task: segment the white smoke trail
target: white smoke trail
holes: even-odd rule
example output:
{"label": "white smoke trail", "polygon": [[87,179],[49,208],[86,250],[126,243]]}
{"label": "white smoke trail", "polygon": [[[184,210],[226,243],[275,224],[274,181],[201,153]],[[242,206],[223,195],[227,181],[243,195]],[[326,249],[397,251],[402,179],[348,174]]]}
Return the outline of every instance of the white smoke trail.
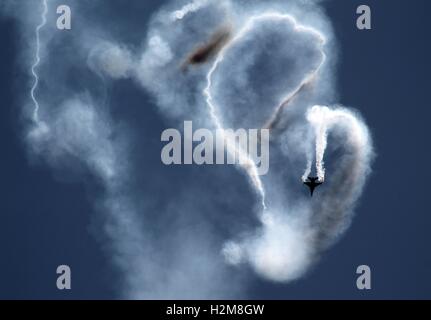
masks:
{"label": "white smoke trail", "polygon": [[[268,21],[285,20],[289,22],[293,25],[295,31],[300,33],[302,32],[309,33],[317,37],[322,46],[325,42],[325,37],[319,32],[313,28],[299,24],[296,19],[292,15],[275,12],[267,12],[259,15],[252,16],[246,21],[244,25],[230,41],[221,49],[208,73],[206,77],[207,84],[203,92],[207,104],[209,108],[211,117],[217,128],[223,130],[224,128],[217,113],[217,107],[213,101],[211,92],[212,82],[212,77],[215,72],[224,59],[226,52],[236,43],[240,41],[247,33],[251,31],[256,23],[262,21]],[[263,209],[266,209],[265,198],[265,190],[254,161],[240,148],[236,148],[236,144],[227,137],[225,137],[228,152],[234,153],[237,152],[244,161],[243,167],[247,173],[261,197]],[[283,99],[283,101],[274,112],[270,119],[268,127],[272,124],[282,108],[286,104],[285,101],[290,101],[303,87],[314,79],[325,61],[325,54],[321,49],[322,59],[317,68],[303,79],[297,87]]]}
{"label": "white smoke trail", "polygon": [[309,153],[307,153],[307,163],[306,168],[302,177],[302,181],[305,182],[307,180],[311,173],[312,161],[311,157]]}
{"label": "white smoke trail", "polygon": [[195,0],[185,5],[180,9],[173,12],[171,16],[173,20],[180,20],[190,13],[196,12],[197,11],[206,5],[209,1],[210,0]]}
{"label": "white smoke trail", "polygon": [[[326,46],[332,34],[299,23],[303,16],[273,11],[259,10],[257,16],[254,5],[245,4],[228,6],[231,11],[233,37],[221,50],[208,67],[203,64],[187,74],[180,73],[178,67],[187,53],[199,41],[227,19],[220,10],[206,10],[205,15],[209,20],[199,18],[199,11],[210,0],[193,2],[172,13],[172,19],[166,21],[165,11],[158,15],[150,26],[147,46],[138,65],[135,54],[127,49],[140,46],[117,45],[96,47],[95,42],[88,46],[90,70],[100,72],[113,79],[136,77],[150,93],[156,95],[162,116],[193,117],[207,124],[209,110],[211,123],[224,133],[225,121],[220,115],[224,111],[218,97],[224,93],[218,89],[216,72],[222,76],[222,83],[231,80],[219,68],[230,59],[225,56],[234,45],[244,39],[258,21],[288,21],[296,33],[316,39],[321,58],[311,71],[303,67],[296,69],[295,79],[300,79],[290,93],[284,88],[271,97],[285,97],[270,104],[278,107],[260,120],[268,120],[265,127],[272,128],[286,106],[301,93],[308,84],[322,85],[320,74],[329,71],[326,62],[330,52]],[[302,130],[311,124],[316,134],[316,163],[319,176],[325,178],[323,159],[327,143],[327,131],[342,126],[347,133],[346,141],[337,136],[334,143],[343,143],[350,153],[341,156],[328,181],[319,191],[319,202],[310,202],[303,197],[293,197],[287,185],[264,185],[253,160],[235,142],[225,136],[227,151],[240,157],[240,163],[258,194],[264,209],[261,218],[262,225],[254,234],[246,229],[249,236],[227,243],[223,251],[229,262],[236,264],[246,261],[262,276],[277,281],[289,281],[303,275],[315,258],[317,250],[341,234],[348,222],[354,203],[360,195],[369,165],[370,141],[364,138],[367,129],[353,113],[316,107],[309,112],[308,123],[301,120],[306,106],[317,104],[313,102],[306,105],[299,102],[301,115],[293,115]],[[178,260],[165,253],[176,251],[165,247],[160,247],[160,254],[153,259],[157,243],[147,239],[139,223],[147,208],[139,208],[131,198],[125,197],[128,177],[133,174],[134,169],[123,163],[124,150],[110,140],[115,134],[104,127],[99,108],[76,103],[67,107],[58,115],[47,115],[46,121],[52,126],[52,135],[42,141],[51,158],[69,156],[80,159],[102,178],[107,188],[106,205],[111,217],[109,232],[115,248],[113,258],[124,272],[134,297],[155,297],[149,286],[161,297],[174,289],[176,298],[181,297],[191,278],[187,271],[195,268],[196,243],[205,237],[189,239],[194,244],[184,251],[183,269],[178,267]],[[34,120],[40,123],[38,112],[39,106],[35,93],[39,82],[37,70],[40,63],[40,32],[46,22],[47,0],[43,0],[46,7],[42,16],[42,22],[36,29],[37,39],[36,62],[32,68],[35,84],[32,90],[32,99],[35,105]],[[285,159],[276,159],[285,166],[269,172],[265,181],[274,182],[276,176],[285,179],[288,169]],[[211,278],[220,269],[218,264],[212,271],[206,266],[201,270],[202,278]],[[291,159],[302,155],[303,145],[290,148]],[[312,155],[307,152],[307,166],[303,179],[311,173]],[[219,263],[218,251],[207,260],[209,266]],[[172,265],[160,272],[160,261],[172,261]],[[294,57],[308,63],[293,44]],[[209,281],[203,285],[208,295],[215,285]],[[285,80],[278,75],[274,86],[282,86]],[[261,8],[272,9],[272,1],[265,1]],[[270,59],[281,59],[282,50],[276,52]],[[212,195],[200,193],[211,204]],[[163,238],[166,230],[161,228],[157,238]],[[281,198],[280,205],[274,205],[273,198]],[[319,98],[320,92],[313,91],[313,99]],[[148,225],[154,225],[153,217],[149,216]],[[208,245],[205,249],[209,252],[215,247]],[[192,208],[186,212],[192,213],[198,209]],[[176,285],[182,278],[184,285]],[[267,202],[271,204],[270,210],[266,208]],[[294,135],[291,129],[286,136]],[[323,90],[333,85],[329,82]],[[240,58],[235,63],[244,63]],[[187,202],[180,198],[181,205]],[[161,216],[167,213],[156,211]],[[352,173],[347,180],[346,173]],[[119,171],[124,164],[125,170]],[[208,109],[200,108],[204,104]],[[217,6],[219,2],[211,1]],[[213,18],[212,24],[207,23]]]}
{"label": "white smoke trail", "polygon": [[264,210],[266,209],[265,196],[265,192],[262,181],[258,173],[257,167],[255,163],[249,156],[241,147],[242,146],[237,146],[235,142],[230,136],[225,134],[225,130],[216,114],[216,106],[212,103],[213,100],[211,94],[211,77],[213,73],[216,69],[218,63],[214,64],[207,76],[207,85],[204,90],[204,94],[206,98],[206,101],[210,109],[210,114],[213,121],[220,133],[221,133],[226,145],[227,152],[233,155],[236,154],[239,156],[239,162],[249,176],[254,186],[257,190],[261,197],[261,203]]}
{"label": "white smoke trail", "polygon": [[[344,150],[344,154],[337,163],[337,170],[331,174],[331,183],[328,188],[322,190],[321,195],[324,200],[317,203],[315,209],[316,214],[312,216],[311,220],[314,227],[314,244],[315,250],[323,250],[337,240],[350,224],[354,206],[363,189],[367,177],[370,171],[370,166],[373,156],[373,150],[371,138],[367,127],[357,115],[348,109],[340,107],[334,108],[329,108],[325,106],[314,106],[306,113],[311,125],[316,129],[316,144],[320,144],[318,149],[322,158],[327,142],[328,131],[333,131],[337,134],[334,142],[340,143]],[[323,165],[322,160],[318,163]],[[345,137],[341,140],[341,135]]]}
{"label": "white smoke trail", "polygon": [[323,162],[324,153],[326,149],[327,145],[327,126],[326,121],[323,120],[321,123],[317,123],[317,126],[314,121],[309,119],[310,121],[315,124],[316,138],[316,169],[318,180],[322,182],[324,181],[325,177],[324,160]]}
{"label": "white smoke trail", "polygon": [[[328,131],[332,126],[338,123],[342,123],[347,120],[353,125],[350,126],[354,129],[353,135],[357,136],[358,139],[365,139],[364,134],[360,133],[359,127],[356,123],[354,115],[341,109],[332,110],[326,107],[314,106],[307,114],[307,119],[313,127],[315,134],[316,169],[319,180],[325,181],[324,155],[327,147]],[[366,144],[362,142],[361,146]]]}
{"label": "white smoke trail", "polygon": [[328,132],[334,125],[342,125],[347,126],[351,131],[350,136],[350,143],[359,149],[366,148],[369,144],[368,133],[365,131],[364,126],[361,126],[356,117],[350,112],[345,109],[333,109],[323,106],[313,106],[307,113],[307,119],[314,129],[316,142],[315,141],[316,155],[316,168],[318,177],[320,181],[324,181],[325,177],[324,158],[325,151],[328,143]]}
{"label": "white smoke trail", "polygon": [[40,108],[39,103],[36,97],[36,91],[38,87],[39,81],[39,77],[37,71],[37,69],[41,61],[40,52],[41,48],[40,33],[41,29],[46,25],[47,19],[48,7],[47,0],[42,0],[42,7],[43,7],[41,15],[41,20],[40,24],[36,26],[35,32],[36,38],[35,61],[31,68],[31,72],[34,78],[34,82],[30,92],[31,98],[34,104],[33,119],[34,122],[39,125],[40,124],[39,117],[38,113]]}
{"label": "white smoke trail", "polygon": [[326,61],[326,55],[323,49],[327,41],[325,36],[320,32],[318,30],[311,27],[300,25],[294,17],[289,15],[284,15],[278,14],[278,16],[282,17],[284,16],[293,23],[294,29],[298,32],[304,32],[312,34],[318,41],[319,45],[319,51],[321,55],[321,59],[317,67],[306,75],[296,88],[286,95],[282,100],[282,101],[272,114],[264,127],[267,128],[272,128],[275,123],[278,119],[282,110],[308,85],[313,82],[317,78],[319,73],[324,65]]}

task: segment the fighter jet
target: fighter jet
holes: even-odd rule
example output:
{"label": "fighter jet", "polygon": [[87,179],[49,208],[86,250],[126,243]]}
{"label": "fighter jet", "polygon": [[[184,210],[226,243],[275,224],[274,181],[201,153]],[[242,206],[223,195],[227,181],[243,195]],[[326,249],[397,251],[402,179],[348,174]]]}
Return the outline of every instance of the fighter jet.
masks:
{"label": "fighter jet", "polygon": [[308,177],[308,179],[302,183],[305,183],[303,184],[309,187],[310,191],[310,195],[313,196],[313,193],[315,188],[323,183],[323,180],[321,183],[318,179],[320,178],[316,177]]}

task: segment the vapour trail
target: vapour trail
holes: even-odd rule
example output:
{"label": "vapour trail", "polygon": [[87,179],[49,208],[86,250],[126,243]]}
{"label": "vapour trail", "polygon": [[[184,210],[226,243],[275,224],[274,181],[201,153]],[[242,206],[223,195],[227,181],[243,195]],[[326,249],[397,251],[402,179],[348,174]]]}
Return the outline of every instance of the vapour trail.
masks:
{"label": "vapour trail", "polygon": [[312,160],[310,155],[307,151],[307,164],[306,168],[302,177],[302,181],[304,181],[305,182],[310,175],[311,174]]}
{"label": "vapour trail", "polygon": [[[225,47],[221,49],[215,61],[206,76],[207,84],[203,92],[210,111],[211,118],[218,129],[223,130],[223,126],[217,112],[218,108],[214,102],[211,92],[212,82],[212,76],[224,59],[226,53],[232,46],[243,38],[254,26],[256,22],[268,20],[272,21],[279,20],[286,20],[292,23],[295,31],[309,33],[317,37],[323,47],[326,41],[324,36],[316,30],[310,27],[300,25],[294,17],[288,14],[283,14],[275,12],[268,12],[260,15],[250,17],[245,24]],[[263,208],[266,209],[265,198],[265,191],[255,163],[240,147],[236,148],[235,142],[224,135],[228,152],[237,153],[240,158],[244,160],[241,164],[249,176],[254,186],[260,194]],[[287,96],[274,112],[265,128],[271,128],[273,124],[277,119],[281,111],[304,87],[314,80],[325,61],[325,53],[321,49],[322,59],[317,68],[303,79],[303,80],[293,92],[289,93]]]}
{"label": "vapour trail", "polygon": [[35,31],[36,37],[35,61],[31,68],[31,72],[34,78],[34,82],[30,92],[31,98],[34,104],[33,121],[38,124],[39,122],[39,117],[38,113],[39,109],[39,103],[36,97],[36,92],[39,82],[39,77],[37,73],[37,68],[39,65],[41,60],[40,55],[41,44],[40,43],[40,33],[41,29],[45,26],[47,21],[46,17],[48,12],[48,7],[47,0],[42,0],[43,10],[41,16],[41,23],[37,26]]}
{"label": "vapour trail", "polygon": [[173,12],[172,15],[172,19],[175,20],[180,20],[190,13],[197,11],[208,3],[208,0],[194,0],[194,1],[185,5],[180,9]]}
{"label": "vapour trail", "polygon": [[258,173],[258,170],[255,163],[249,156],[242,148],[241,146],[236,147],[236,143],[230,136],[225,134],[225,131],[217,115],[216,116],[215,106],[212,102],[212,97],[210,92],[211,82],[211,75],[206,79],[208,79],[208,84],[204,91],[206,97],[206,101],[210,109],[211,118],[216,126],[218,130],[222,135],[223,140],[225,141],[226,149],[228,153],[234,155],[238,155],[239,161],[240,166],[244,168],[261,197],[261,203],[264,210],[266,209],[265,196],[265,192],[262,181]]}
{"label": "vapour trail", "polygon": [[324,64],[326,57],[325,53],[321,49],[322,58],[320,63],[316,69],[308,74],[295,89],[291,92],[275,110],[271,116],[268,121],[264,126],[264,128],[271,129],[275,126],[284,108],[288,106],[292,100],[294,100],[298,94],[302,91],[315,80],[321,68]]}
{"label": "vapour trail", "polygon": [[323,159],[328,142],[328,131],[336,124],[347,128],[351,131],[349,135],[349,142],[358,149],[366,148],[369,144],[368,134],[365,128],[353,114],[345,109],[340,108],[331,110],[327,107],[315,106],[309,110],[307,114],[307,119],[314,129],[315,135],[316,165],[317,175],[320,181],[324,181],[325,177],[325,171]]}

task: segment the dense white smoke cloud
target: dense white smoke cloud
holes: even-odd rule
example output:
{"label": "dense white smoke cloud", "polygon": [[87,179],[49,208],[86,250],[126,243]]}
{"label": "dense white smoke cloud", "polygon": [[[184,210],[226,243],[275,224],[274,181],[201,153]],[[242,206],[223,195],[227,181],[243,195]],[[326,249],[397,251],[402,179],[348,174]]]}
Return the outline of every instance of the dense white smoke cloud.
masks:
{"label": "dense white smoke cloud", "polygon": [[[316,1],[224,1],[196,0],[191,2],[173,1],[154,14],[139,44],[129,44],[120,37],[109,36],[102,26],[92,24],[90,34],[81,31],[74,34],[72,48],[64,64],[80,65],[82,74],[88,72],[89,83],[99,81],[104,89],[109,81],[130,79],[129,85],[137,84],[153,97],[162,119],[179,124],[186,120],[193,120],[195,124],[213,129],[234,128],[270,128],[272,141],[270,157],[273,164],[266,176],[258,176],[253,160],[248,159],[237,170],[251,182],[250,188],[259,205],[244,214],[250,221],[258,217],[259,226],[246,225],[246,229],[234,229],[236,216],[229,216],[223,224],[229,235],[209,235],[211,217],[221,215],[215,190],[233,188],[236,177],[230,181],[222,177],[211,177],[222,182],[217,188],[199,188],[195,177],[188,182],[195,185],[192,199],[181,193],[176,194],[175,206],[160,208],[140,204],[141,198],[151,201],[153,194],[143,194],[131,183],[135,172],[145,170],[145,166],[137,167],[127,159],[137,147],[129,147],[133,141],[126,130],[111,118],[105,96],[99,100],[93,90],[86,91],[67,87],[58,93],[54,84],[38,97],[38,81],[44,74],[44,81],[52,83],[66,78],[68,69],[54,70],[47,67],[39,55],[40,47],[55,34],[53,29],[43,30],[47,16],[43,6],[38,24],[25,23],[25,31],[37,33],[37,43],[29,49],[29,58],[34,61],[31,71],[36,82],[31,91],[35,124],[27,131],[27,141],[33,154],[40,156],[56,168],[77,159],[102,181],[105,189],[96,204],[105,215],[105,232],[110,240],[114,262],[125,274],[126,296],[133,298],[188,298],[241,297],[244,280],[229,265],[240,267],[247,262],[260,275],[273,281],[287,282],[303,276],[321,253],[337,240],[349,225],[355,204],[363,189],[372,159],[372,143],[367,127],[357,114],[341,107],[323,107],[318,105],[332,103],[336,89],[334,83],[334,63],[337,51],[330,24]],[[185,70],[181,68],[190,55],[221,28],[229,28],[231,38],[200,62]],[[304,189],[302,194],[295,193],[298,185],[312,173],[314,159],[319,180],[325,181],[311,200]],[[173,212],[188,216],[164,228],[159,228]],[[238,199],[233,197],[225,201],[238,212]],[[339,148],[343,151],[334,158],[330,147]],[[116,24],[127,23],[127,17],[116,17]],[[158,233],[157,239],[151,237],[153,227]],[[47,1],[48,6],[55,7],[56,1]],[[184,290],[197,280],[198,286]],[[208,216],[202,216],[202,209]]]}

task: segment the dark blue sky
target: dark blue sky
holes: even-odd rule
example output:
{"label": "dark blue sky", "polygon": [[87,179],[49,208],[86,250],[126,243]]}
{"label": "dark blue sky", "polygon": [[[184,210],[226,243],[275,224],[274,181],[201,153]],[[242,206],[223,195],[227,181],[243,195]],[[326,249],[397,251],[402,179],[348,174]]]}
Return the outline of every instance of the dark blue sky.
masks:
{"label": "dark blue sky", "polygon": [[[372,132],[377,154],[372,174],[361,200],[352,226],[338,243],[328,251],[306,277],[287,285],[275,284],[256,278],[251,282],[249,292],[252,298],[290,299],[315,298],[370,299],[431,298],[431,255],[428,245],[431,241],[428,182],[430,157],[428,123],[431,113],[428,99],[430,66],[429,19],[431,5],[428,1],[332,0],[324,5],[333,24],[340,48],[338,71],[339,102],[360,110]],[[88,175],[87,183],[69,178],[59,179],[49,167],[30,163],[21,139],[19,101],[15,98],[20,95],[19,78],[23,76],[18,69],[18,29],[13,20],[2,17],[0,21],[0,31],[3,44],[0,53],[0,95],[1,99],[0,136],[2,150],[0,161],[0,299],[28,298],[32,299],[51,298],[60,299],[117,298],[120,274],[112,268],[107,252],[101,249],[100,241],[94,236],[95,214],[89,195],[96,186]],[[145,119],[142,126],[154,126],[154,143],[148,147],[159,157],[157,139],[165,126],[151,109],[141,107],[140,103],[130,102],[127,119]],[[360,4],[371,5],[373,29],[369,31],[358,31],[355,26],[356,8]],[[72,267],[72,290],[59,292],[56,288],[56,266],[66,263]],[[372,272],[372,291],[358,291],[356,287],[356,267],[362,264],[370,265]],[[119,81],[113,89],[113,95],[123,95],[134,89]],[[154,4],[149,4],[149,12]]]}

